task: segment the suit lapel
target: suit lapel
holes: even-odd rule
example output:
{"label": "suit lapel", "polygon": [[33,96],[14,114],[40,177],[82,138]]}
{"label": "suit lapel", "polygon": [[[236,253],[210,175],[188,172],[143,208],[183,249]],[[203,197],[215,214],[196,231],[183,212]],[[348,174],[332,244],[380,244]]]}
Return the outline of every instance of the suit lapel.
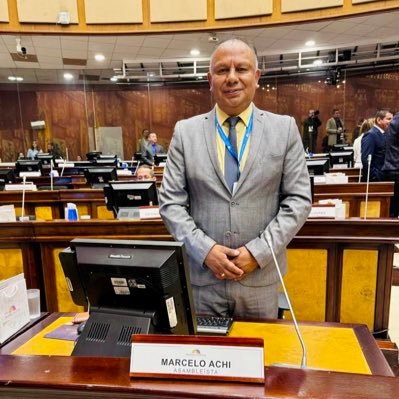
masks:
{"label": "suit lapel", "polygon": [[215,115],[215,107],[211,112],[206,115],[205,116],[203,127],[203,132],[205,139],[208,152],[211,162],[216,174],[228,192],[230,192],[229,188],[226,183],[222,171],[220,170],[219,163],[217,155],[216,146],[216,138]]}
{"label": "suit lapel", "polygon": [[243,170],[238,181],[236,192],[239,190],[245,180],[248,176],[249,172],[253,165],[257,156],[258,151],[260,150],[261,146],[262,139],[264,135],[263,133],[264,127],[262,116],[263,112],[254,106],[253,107],[253,113],[254,111],[253,120],[253,125],[249,150],[246,162]]}

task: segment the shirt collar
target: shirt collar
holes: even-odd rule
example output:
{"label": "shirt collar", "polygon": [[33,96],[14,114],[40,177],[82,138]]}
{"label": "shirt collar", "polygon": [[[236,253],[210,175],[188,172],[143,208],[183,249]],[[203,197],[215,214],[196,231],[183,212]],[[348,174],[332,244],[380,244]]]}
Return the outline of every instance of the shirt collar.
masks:
{"label": "shirt collar", "polygon": [[[253,104],[251,103],[245,110],[238,115],[245,125],[247,128],[253,109]],[[223,125],[230,116],[220,109],[220,108],[216,103],[216,112],[217,118],[221,126],[222,125]]]}
{"label": "shirt collar", "polygon": [[379,125],[374,124],[374,127],[378,129],[380,132],[381,133],[385,133],[385,131],[378,126]]}

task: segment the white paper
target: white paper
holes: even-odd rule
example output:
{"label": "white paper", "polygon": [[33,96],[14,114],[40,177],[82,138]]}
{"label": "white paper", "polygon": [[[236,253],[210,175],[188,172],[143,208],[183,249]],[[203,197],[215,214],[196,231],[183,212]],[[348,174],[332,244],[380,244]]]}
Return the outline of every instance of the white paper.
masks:
{"label": "white paper", "polygon": [[14,205],[3,205],[5,206],[0,206],[0,222],[15,222],[16,220],[16,215]]}

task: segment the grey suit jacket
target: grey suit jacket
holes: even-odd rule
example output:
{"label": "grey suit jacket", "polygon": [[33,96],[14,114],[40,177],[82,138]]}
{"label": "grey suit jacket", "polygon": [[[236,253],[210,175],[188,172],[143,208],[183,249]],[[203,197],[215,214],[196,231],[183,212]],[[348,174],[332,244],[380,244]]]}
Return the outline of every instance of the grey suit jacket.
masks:
{"label": "grey suit jacket", "polygon": [[215,111],[177,122],[171,143],[160,193],[160,213],[168,229],[175,239],[185,243],[190,264],[192,283],[196,285],[210,285],[218,281],[212,272],[203,263],[209,251],[216,243],[235,248],[245,245],[258,262],[259,267],[239,283],[248,286],[261,286],[276,283],[278,277],[265,236],[269,235],[283,273],[287,270],[285,248],[306,220],[311,208],[311,191],[300,134],[293,118],[274,114],[254,108],[254,118],[248,157],[233,196],[226,184],[217,159],[216,144]]}

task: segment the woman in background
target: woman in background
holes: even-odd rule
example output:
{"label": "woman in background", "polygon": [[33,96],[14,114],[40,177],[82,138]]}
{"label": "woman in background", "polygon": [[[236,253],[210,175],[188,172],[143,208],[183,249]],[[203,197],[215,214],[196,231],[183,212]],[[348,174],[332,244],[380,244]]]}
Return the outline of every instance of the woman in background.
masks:
{"label": "woman in background", "polygon": [[35,159],[35,158],[37,154],[42,152],[42,151],[39,146],[37,140],[33,140],[32,145],[28,150],[27,153],[26,157],[29,159]]}

